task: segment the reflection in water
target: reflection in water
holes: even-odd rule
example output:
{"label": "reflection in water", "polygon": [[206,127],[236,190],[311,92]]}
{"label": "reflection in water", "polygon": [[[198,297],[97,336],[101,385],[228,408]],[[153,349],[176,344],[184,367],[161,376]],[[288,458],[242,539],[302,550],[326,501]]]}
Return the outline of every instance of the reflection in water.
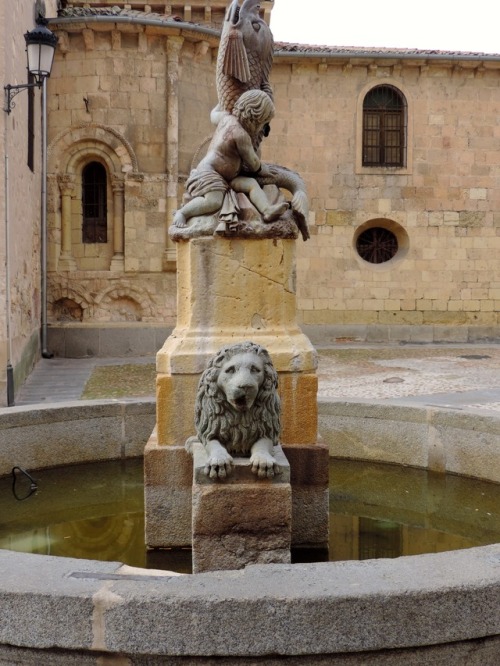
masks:
{"label": "reflection in water", "polygon": [[[436,475],[413,469],[332,459],[330,467],[330,531],[329,560],[364,559],[436,552],[500,542],[500,485],[451,476]],[[15,499],[10,478],[0,479],[0,547],[16,551],[123,562],[130,565],[190,572],[190,549],[146,551],[144,543],[143,470],[141,458],[127,461],[97,463],[37,471],[38,490],[22,503]],[[318,551],[294,552],[294,561],[309,561],[322,558]]]}
{"label": "reflection in water", "polygon": [[451,475],[444,475],[390,465],[331,460],[330,468],[330,560],[366,559],[441,552],[500,542],[500,485]]}
{"label": "reflection in water", "polygon": [[62,556],[109,560],[131,560],[139,566],[145,566],[142,470],[142,463],[139,459],[125,462],[99,463],[36,471],[38,489],[34,495],[22,502],[17,502],[5,481],[0,480],[0,547],[18,551]]}

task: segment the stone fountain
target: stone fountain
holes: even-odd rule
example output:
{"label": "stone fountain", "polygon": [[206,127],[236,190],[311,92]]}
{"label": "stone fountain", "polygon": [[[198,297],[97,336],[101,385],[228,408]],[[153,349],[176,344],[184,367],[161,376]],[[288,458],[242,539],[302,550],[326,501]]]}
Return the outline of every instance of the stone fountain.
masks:
{"label": "stone fountain", "polygon": [[[177,244],[178,292],[177,326],[157,355],[157,424],[145,448],[145,488],[146,544],[151,548],[193,546],[193,571],[240,568],[251,563],[289,562],[291,546],[325,547],[328,540],[328,449],[318,440],[316,355],[313,346],[296,323],[295,244],[299,236],[308,240],[308,201],[302,177],[280,165],[263,163],[260,156],[260,145],[267,135],[275,112],[269,78],[273,49],[272,33],[260,16],[258,0],[233,1],[228,10],[222,34],[217,66],[218,105],[210,114],[216,130],[206,155],[189,175],[183,205],[176,213],[168,234]],[[220,367],[239,352],[270,381],[264,368],[277,375],[282,428],[266,436],[271,445],[247,441],[234,459],[227,451],[227,443],[208,441],[194,424],[195,402],[198,420],[211,421],[214,409],[199,397],[208,366],[214,368],[214,390],[221,386]],[[224,402],[229,419],[240,415],[247,425],[263,418],[248,411],[243,390],[235,399],[244,403]],[[220,429],[210,421],[208,429]],[[290,192],[288,200],[281,191]]]}
{"label": "stone fountain", "polygon": [[[156,426],[145,449],[146,541],[151,548],[195,545],[195,570],[249,566],[237,572],[214,571],[191,576],[126,567],[120,564],[0,551],[0,662],[33,664],[110,663],[214,663],[222,658],[234,663],[299,664],[381,664],[391,666],[407,663],[497,664],[500,651],[500,545],[392,560],[286,565],[288,545],[323,545],[327,540],[327,450],[317,438],[316,365],[313,347],[297,326],[295,312],[295,239],[308,237],[306,200],[301,179],[282,167],[261,164],[258,150],[273,112],[268,76],[270,67],[270,31],[259,18],[257,0],[233,1],[225,24],[218,67],[219,106],[212,115],[217,127],[211,148],[188,183],[187,197],[169,233],[178,243],[178,317],[176,329],[158,354]],[[393,405],[331,403],[322,404],[321,425],[333,455],[356,457],[475,476],[500,481],[500,422],[492,415]],[[149,406],[112,402],[108,404],[44,406],[37,409],[11,408],[0,416],[0,473],[8,474],[13,459],[27,469],[136,455],[142,451]],[[280,448],[273,433],[257,460],[232,455],[223,436],[227,456],[204,437],[203,386],[212,371],[222,372],[228,360],[235,372],[267,373],[273,390],[278,376],[281,421]],[[221,128],[226,128],[231,146],[242,138],[240,128],[251,138],[236,174],[219,174]],[[255,392],[255,379],[244,381],[245,394],[225,392],[242,409]],[[245,128],[244,116],[258,97],[257,117]],[[291,205],[284,205],[279,188],[292,192]],[[257,548],[255,536],[265,533],[264,548]],[[216,561],[206,555],[217,545]]]}

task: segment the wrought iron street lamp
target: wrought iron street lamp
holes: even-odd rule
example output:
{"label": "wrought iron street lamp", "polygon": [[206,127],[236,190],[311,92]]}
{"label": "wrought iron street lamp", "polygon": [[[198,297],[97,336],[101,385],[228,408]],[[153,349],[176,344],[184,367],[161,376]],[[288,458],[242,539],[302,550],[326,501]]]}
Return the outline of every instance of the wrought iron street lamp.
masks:
{"label": "wrought iron street lamp", "polygon": [[46,26],[47,20],[39,18],[36,27],[29,32],[25,33],[26,48],[28,64],[28,71],[34,77],[34,82],[30,83],[4,86],[5,96],[5,105],[4,110],[8,115],[15,106],[12,100],[21,90],[38,87],[41,88],[45,79],[50,76],[55,50],[58,39],[56,35],[49,30]]}

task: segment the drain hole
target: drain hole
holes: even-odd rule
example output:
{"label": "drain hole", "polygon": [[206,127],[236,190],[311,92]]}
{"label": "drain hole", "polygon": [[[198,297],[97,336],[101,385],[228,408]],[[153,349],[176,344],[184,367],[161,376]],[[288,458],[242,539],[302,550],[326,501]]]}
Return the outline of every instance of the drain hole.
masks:
{"label": "drain hole", "polygon": [[491,358],[491,356],[487,355],[472,354],[468,355],[462,355],[458,357],[460,358],[468,360],[482,360]]}

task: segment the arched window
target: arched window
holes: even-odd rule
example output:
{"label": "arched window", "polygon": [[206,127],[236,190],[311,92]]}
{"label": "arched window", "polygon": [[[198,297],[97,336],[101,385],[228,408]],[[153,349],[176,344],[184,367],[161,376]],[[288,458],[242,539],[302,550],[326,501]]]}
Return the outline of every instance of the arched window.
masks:
{"label": "arched window", "polygon": [[371,89],[364,98],[363,107],[363,133],[362,166],[404,167],[406,163],[406,129],[407,105],[404,95],[394,87],[389,85],[380,85]]}
{"label": "arched window", "polygon": [[98,162],[91,162],[84,167],[82,174],[82,206],[83,210],[82,239],[83,243],[107,243],[107,179],[105,166]]}

